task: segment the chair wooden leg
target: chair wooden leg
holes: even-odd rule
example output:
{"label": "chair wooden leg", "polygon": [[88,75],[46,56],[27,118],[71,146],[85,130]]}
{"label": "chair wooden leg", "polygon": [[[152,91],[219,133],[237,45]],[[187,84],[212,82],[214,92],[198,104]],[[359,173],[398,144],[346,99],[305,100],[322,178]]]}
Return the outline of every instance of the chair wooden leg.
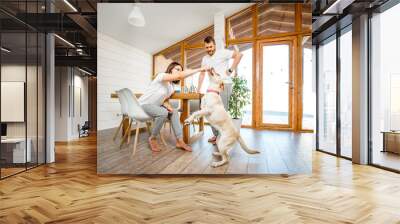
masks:
{"label": "chair wooden leg", "polygon": [[113,140],[114,142],[120,130],[122,129],[123,123],[126,118],[123,118],[121,121],[119,126],[117,130],[116,131],[116,132],[113,137]]}
{"label": "chair wooden leg", "polygon": [[130,130],[132,122],[133,121],[130,121],[128,126],[126,130],[125,129],[125,133],[122,139],[120,145],[120,149],[128,136],[129,134],[130,136]]}
{"label": "chair wooden leg", "polygon": [[132,122],[130,122],[128,131],[129,131],[127,142],[128,145],[130,142],[131,137],[132,133],[131,131],[133,120],[130,121]]}
{"label": "chair wooden leg", "polygon": [[140,122],[137,122],[137,124],[135,136],[134,145],[132,154],[132,158],[134,156],[136,152],[138,139],[140,126]]}

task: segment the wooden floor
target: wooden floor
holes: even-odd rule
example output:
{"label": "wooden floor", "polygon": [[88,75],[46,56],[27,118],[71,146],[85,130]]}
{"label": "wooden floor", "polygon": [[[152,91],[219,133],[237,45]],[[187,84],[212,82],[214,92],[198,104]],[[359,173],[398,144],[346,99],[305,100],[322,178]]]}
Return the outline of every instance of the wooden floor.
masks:
{"label": "wooden floor", "polygon": [[3,178],[17,173],[25,171],[27,169],[24,167],[22,168],[18,167],[16,168],[8,167],[6,168],[1,168],[1,177]]}
{"label": "wooden floor", "polygon": [[386,167],[397,170],[400,170],[400,155],[390,152],[383,152],[376,150],[373,155],[373,163],[378,165]]}
{"label": "wooden floor", "polygon": [[159,223],[308,223],[365,223],[378,224],[400,223],[400,175],[369,166],[352,165],[350,161],[337,158],[323,153],[313,152],[313,173],[309,175],[271,175],[177,176],[97,176],[96,171],[96,139],[92,137],[67,144],[58,144],[56,148],[56,163],[39,167],[21,174],[0,181],[0,223]]}
{"label": "wooden floor", "polygon": [[1,168],[0,172],[1,174],[1,178],[5,178],[12,175],[26,171],[28,169],[36,168],[37,164],[29,163],[27,163],[25,168],[25,164],[18,164],[18,167],[6,167]]}
{"label": "wooden floor", "polygon": [[206,141],[212,135],[210,127],[205,127],[206,132],[198,137],[192,144],[193,152],[189,152],[174,148],[175,142],[173,135],[169,131],[167,127],[163,129],[164,136],[169,146],[166,147],[160,143],[163,152],[155,153],[151,151],[147,142],[148,133],[141,133],[139,137],[139,145],[137,151],[132,158],[133,141],[129,144],[120,149],[119,145],[120,139],[112,140],[115,130],[115,128],[98,132],[98,173],[103,174],[290,174],[311,173],[311,153],[314,145],[313,140],[313,134],[309,133],[276,132],[272,131],[258,131],[251,129],[242,129],[241,134],[250,148],[255,148],[262,153],[251,155],[247,154],[238,143],[230,153],[230,162],[226,165],[216,168],[211,167],[211,163],[215,161],[219,161],[221,157],[213,156],[212,152],[217,150],[215,146]]}

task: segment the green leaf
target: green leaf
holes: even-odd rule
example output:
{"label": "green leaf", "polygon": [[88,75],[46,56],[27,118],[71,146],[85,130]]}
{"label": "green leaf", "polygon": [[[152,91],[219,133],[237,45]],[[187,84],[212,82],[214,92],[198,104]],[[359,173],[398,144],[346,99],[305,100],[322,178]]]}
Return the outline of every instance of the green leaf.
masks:
{"label": "green leaf", "polygon": [[250,90],[247,86],[247,80],[242,77],[235,77],[231,80],[233,80],[233,85],[232,92],[231,96],[229,100],[229,111],[230,115],[234,118],[239,118],[243,116],[243,108],[250,103],[251,103],[251,94]]}

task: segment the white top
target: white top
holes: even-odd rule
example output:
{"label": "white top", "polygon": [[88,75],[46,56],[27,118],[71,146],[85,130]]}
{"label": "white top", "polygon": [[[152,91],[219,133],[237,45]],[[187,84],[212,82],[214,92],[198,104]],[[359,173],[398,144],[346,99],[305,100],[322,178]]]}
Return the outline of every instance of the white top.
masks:
{"label": "white top", "polygon": [[214,68],[216,72],[220,75],[224,82],[225,83],[232,83],[232,80],[230,76],[227,76],[226,72],[229,68],[229,61],[233,56],[234,51],[226,49],[219,49],[215,51],[215,52],[212,56],[208,55],[208,54],[203,57],[201,66],[208,66]]}
{"label": "white top", "polygon": [[164,103],[165,99],[169,98],[174,92],[174,90],[173,85],[169,82],[163,81],[163,77],[167,74],[165,73],[159,73],[155,78],[150,84],[150,85],[144,93],[138,100],[141,105],[148,104],[162,105]]}

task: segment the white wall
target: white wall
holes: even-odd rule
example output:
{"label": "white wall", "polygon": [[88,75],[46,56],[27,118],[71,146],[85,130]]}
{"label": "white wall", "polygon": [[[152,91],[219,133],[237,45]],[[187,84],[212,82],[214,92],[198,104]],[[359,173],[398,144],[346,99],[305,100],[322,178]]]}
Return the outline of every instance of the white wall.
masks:
{"label": "white wall", "polygon": [[111,93],[123,88],[129,88],[134,92],[143,92],[149,84],[151,80],[152,66],[152,55],[148,53],[144,52],[104,34],[98,31],[97,42],[98,49],[97,52],[97,85],[98,89],[97,100],[98,130],[102,130],[116,127],[120,124],[121,117],[117,115],[120,113],[120,107],[118,99],[111,99]]}
{"label": "white wall", "polygon": [[[86,121],[88,121],[88,77],[86,76],[82,76],[80,72],[76,73],[77,71],[76,69],[75,71],[74,80],[73,84],[75,88],[75,96],[73,96],[75,105],[72,109],[72,114],[71,125],[72,129],[71,130],[71,134],[72,138],[79,138],[78,125],[78,124],[82,126],[85,122]],[[80,99],[78,98],[78,90],[80,90]],[[80,103],[79,100],[81,101]]]}
{"label": "white wall", "polygon": [[[67,67],[56,67],[55,94],[55,141],[67,141],[79,138],[78,128],[78,124],[83,125],[88,119],[88,77],[83,75],[80,71],[75,68]],[[79,104],[79,98],[76,97],[80,88],[81,95],[80,99],[81,101]],[[81,105],[81,114],[78,106],[76,105]]]}
{"label": "white wall", "polygon": [[68,141],[68,136],[69,128],[68,124],[69,110],[68,112],[69,104],[68,87],[70,83],[68,73],[68,67],[56,67],[55,70],[55,141]]}
{"label": "white wall", "polygon": [[224,12],[222,12],[214,14],[214,38],[216,42],[216,45],[217,49],[225,48],[225,39],[226,41],[225,32],[225,17],[223,13]]}

